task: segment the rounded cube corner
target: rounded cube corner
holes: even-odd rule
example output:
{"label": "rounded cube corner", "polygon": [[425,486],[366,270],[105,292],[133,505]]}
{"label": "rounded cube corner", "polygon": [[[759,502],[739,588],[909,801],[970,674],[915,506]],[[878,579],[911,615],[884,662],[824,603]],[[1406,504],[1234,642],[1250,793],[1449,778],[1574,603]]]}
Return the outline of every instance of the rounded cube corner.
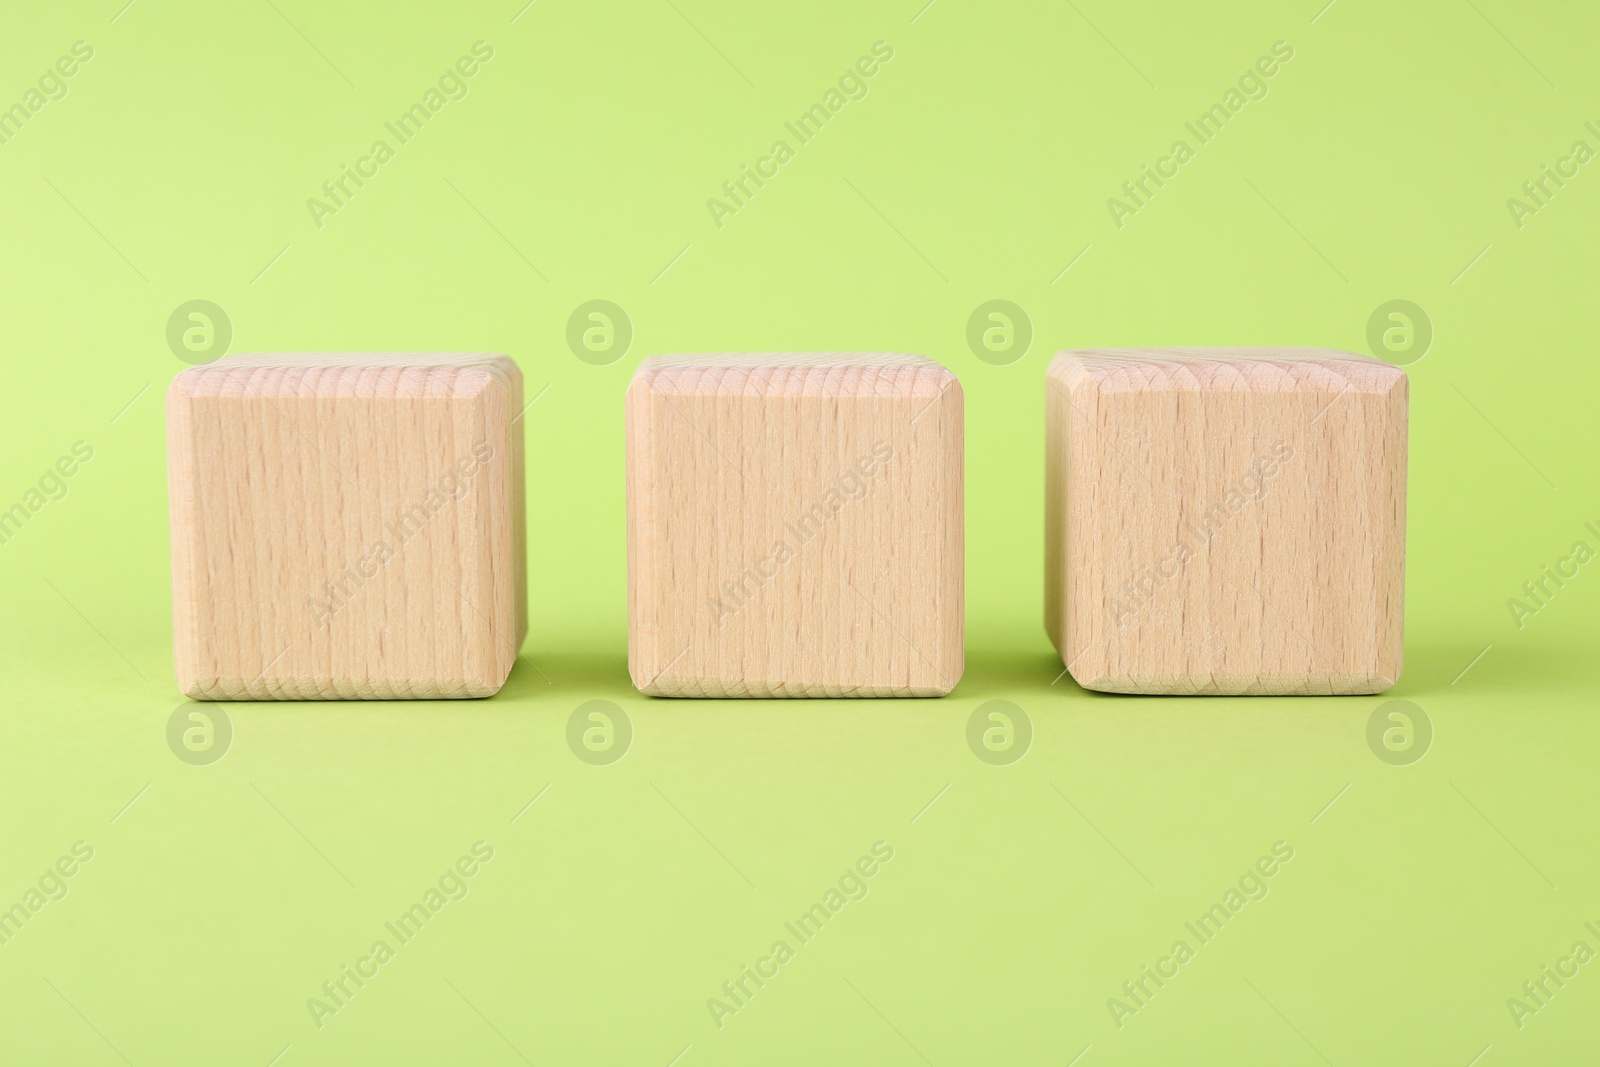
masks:
{"label": "rounded cube corner", "polygon": [[669,697],[677,694],[679,690],[677,686],[663,684],[663,675],[659,673],[653,677],[646,678],[637,670],[630,666],[630,680],[634,687],[640,694],[651,697]]}

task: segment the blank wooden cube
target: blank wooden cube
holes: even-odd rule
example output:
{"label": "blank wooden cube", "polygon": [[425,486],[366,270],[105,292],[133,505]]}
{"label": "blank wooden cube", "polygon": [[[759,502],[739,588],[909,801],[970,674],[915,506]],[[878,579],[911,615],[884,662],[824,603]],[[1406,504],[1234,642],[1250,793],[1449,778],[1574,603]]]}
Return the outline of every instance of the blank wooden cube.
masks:
{"label": "blank wooden cube", "polygon": [[876,354],[663,356],[641,363],[626,396],[629,569],[629,667],[635,686],[650,695],[707,697],[940,696],[950,691],[963,672],[963,395],[955,376],[937,363],[915,356]]}
{"label": "blank wooden cube", "polygon": [[1084,688],[1109,692],[1160,694],[1371,694],[1393,685],[1402,665],[1408,379],[1393,366],[1362,356],[1321,349],[1151,349],[1065,352],[1047,370],[1046,627],[1067,668]]}
{"label": "blank wooden cube", "polygon": [[167,400],[176,673],[181,690],[194,699],[380,699],[484,697],[497,692],[508,676],[527,628],[520,372],[505,356],[463,354],[239,355],[187,370],[173,381]]}

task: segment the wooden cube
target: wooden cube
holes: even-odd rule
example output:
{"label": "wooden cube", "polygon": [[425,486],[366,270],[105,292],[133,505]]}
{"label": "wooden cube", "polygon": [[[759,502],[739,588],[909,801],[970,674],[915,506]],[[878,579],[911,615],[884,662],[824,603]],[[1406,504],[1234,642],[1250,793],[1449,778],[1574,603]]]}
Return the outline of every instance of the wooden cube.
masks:
{"label": "wooden cube", "polygon": [[629,669],[635,685],[647,695],[704,697],[943,696],[954,686],[964,669],[963,394],[950,371],[921,357],[881,354],[662,356],[641,363],[626,396],[629,571]]}
{"label": "wooden cube", "polygon": [[1408,380],[1397,368],[1367,357],[1320,349],[1150,349],[1064,352],[1047,371],[1046,628],[1064,663],[1082,687],[1109,692],[1159,694],[1369,694],[1395,683],[1402,664]]}
{"label": "wooden cube", "polygon": [[506,356],[465,354],[239,355],[187,370],[173,381],[167,401],[176,674],[182,692],[195,699],[380,699],[484,697],[500,690],[518,653],[527,628],[520,371]]}

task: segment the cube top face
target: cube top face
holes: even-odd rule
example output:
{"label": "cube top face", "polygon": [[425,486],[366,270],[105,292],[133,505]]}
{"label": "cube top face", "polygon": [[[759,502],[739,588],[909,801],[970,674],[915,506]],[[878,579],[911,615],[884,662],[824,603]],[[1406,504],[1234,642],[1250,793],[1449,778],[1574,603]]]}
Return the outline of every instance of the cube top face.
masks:
{"label": "cube top face", "polygon": [[1112,692],[1194,694],[1345,694],[1381,692],[1399,677],[1402,657],[1408,380],[1389,364],[1348,353],[1311,349],[1162,349],[1071,352],[1059,354],[1047,372],[1047,628],[1071,673],[1085,688]]}
{"label": "cube top face", "polygon": [[256,355],[231,357],[185,371],[173,381],[167,400],[176,667],[180,689],[194,699],[390,699],[488,696],[504,684],[526,631],[520,371],[504,355],[450,354]]}
{"label": "cube top face", "polygon": [[1352,389],[1363,392],[1387,393],[1405,380],[1405,374],[1390,364],[1365,356],[1333,350],[1310,348],[1244,348],[1105,349],[1062,352],[1052,362],[1047,375],[1071,388],[1082,382],[1092,382],[1099,393],[1130,391],[1146,392],[1231,391],[1257,393]]}
{"label": "cube top face", "polygon": [[171,388],[193,398],[254,394],[273,398],[283,395],[329,398],[394,396],[409,399],[464,398],[497,386],[505,391],[520,387],[521,375],[515,363],[503,355],[468,353],[286,353],[234,355],[189,369],[176,377]]}
{"label": "cube top face", "polygon": [[629,666],[636,687],[650,695],[699,697],[940,696],[952,689],[964,668],[963,395],[953,374],[920,356],[851,354],[656,357],[642,362],[627,393],[629,553]]}
{"label": "cube top face", "polygon": [[892,399],[905,396],[932,398],[959,384],[952,373],[938,363],[920,356],[894,353],[789,353],[763,354],[674,355],[651,357],[640,364],[634,379],[635,387],[666,395],[707,394],[762,396],[831,396]]}

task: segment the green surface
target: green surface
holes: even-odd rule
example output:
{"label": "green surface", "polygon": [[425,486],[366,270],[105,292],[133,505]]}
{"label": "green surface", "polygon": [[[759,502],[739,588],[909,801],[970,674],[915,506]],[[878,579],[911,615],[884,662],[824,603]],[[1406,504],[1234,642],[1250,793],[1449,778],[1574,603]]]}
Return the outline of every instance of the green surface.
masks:
{"label": "green surface", "polygon": [[[1581,542],[1600,549],[1593,312],[1600,176],[1594,17],[1557,3],[1119,5],[829,2],[781,8],[682,0],[385,6],[103,0],[8,9],[0,42],[0,106],[20,102],[79,40],[93,48],[1,142],[0,505],[40,505],[0,550],[0,904],[40,905],[0,948],[0,1060],[24,1064],[603,1063],[1482,1064],[1577,1062],[1600,1038],[1600,966],[1560,960],[1600,948],[1594,563],[1519,620],[1507,603]],[[208,766],[174,757],[162,389],[183,366],[166,342],[173,309],[200,298],[226,309],[233,350],[467,349],[509,352],[541,398],[527,416],[532,625],[523,662],[500,697],[481,703],[227,705],[232,747]],[[1406,672],[1389,695],[1346,699],[1141,699],[1092,696],[1062,677],[1041,629],[1043,368],[1054,350],[1105,344],[1305,344],[1368,351],[1368,318],[1391,299],[1426,308],[1432,348],[1413,363]],[[621,396],[634,364],[650,352],[843,348],[917,351],[955,369],[967,393],[968,671],[949,699],[911,702],[650,702],[626,678]],[[494,55],[332,215],[306,206],[480,40]],[[609,766],[581,761],[567,742],[569,716],[592,698],[626,709],[632,748]],[[973,309],[997,298],[1025,308],[1034,336],[1020,361],[979,360],[966,341]],[[981,761],[967,743],[969,717],[994,698],[1026,710],[1032,746],[1009,766]],[[568,316],[595,298],[627,309],[632,347],[608,366],[568,350]],[[1396,766],[1368,746],[1368,719],[1391,698],[1412,701],[1432,725],[1426,758]],[[894,54],[804,145],[785,128],[883,40]],[[1281,40],[1292,54],[1209,143],[1185,130]],[[821,931],[805,944],[785,929],[881,842],[894,850]],[[793,954],[720,1028],[708,1003],[782,939]],[[1131,215],[1106,203],[1182,138],[1193,155]],[[307,1004],[382,939],[394,954],[331,1016]],[[1182,939],[1194,953],[1132,1016],[1107,1005]],[[439,880],[452,899],[407,943],[385,930]],[[1206,944],[1186,928],[1242,880],[1252,899]],[[746,165],[778,172],[734,213],[706,206]],[[1578,972],[1518,1020],[1507,1005],[1546,965]],[[1507,204],[1548,165],[1577,171],[1530,213]]]}

